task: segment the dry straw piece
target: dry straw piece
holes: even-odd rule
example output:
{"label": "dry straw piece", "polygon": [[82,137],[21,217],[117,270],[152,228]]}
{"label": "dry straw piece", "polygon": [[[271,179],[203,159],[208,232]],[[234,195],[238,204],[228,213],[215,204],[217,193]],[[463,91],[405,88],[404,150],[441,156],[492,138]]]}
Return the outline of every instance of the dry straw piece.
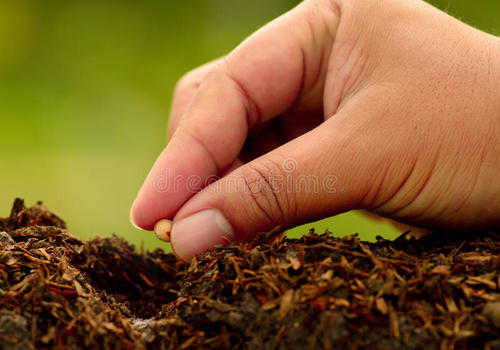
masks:
{"label": "dry straw piece", "polygon": [[172,227],[172,221],[167,219],[162,219],[156,223],[155,228],[154,226],[154,231],[158,239],[159,239],[166,242],[170,242],[170,234]]}

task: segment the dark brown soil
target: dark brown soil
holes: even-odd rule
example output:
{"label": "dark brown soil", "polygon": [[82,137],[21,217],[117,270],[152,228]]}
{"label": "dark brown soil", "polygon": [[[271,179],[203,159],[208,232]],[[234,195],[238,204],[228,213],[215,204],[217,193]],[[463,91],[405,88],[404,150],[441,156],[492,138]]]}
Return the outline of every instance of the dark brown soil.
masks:
{"label": "dark brown soil", "polygon": [[64,221],[39,204],[27,209],[21,200],[16,200],[10,217],[0,220],[0,349],[80,348],[107,349],[188,349],[192,348],[245,349],[500,349],[500,237],[499,232],[437,233],[417,239],[406,233],[392,242],[380,239],[375,243],[361,242],[356,235],[340,239],[329,234],[317,235],[312,231],[300,239],[286,239],[278,231],[262,234],[252,243],[223,246],[193,260],[189,266],[178,263],[173,255],[161,251],[139,252],[119,237],[99,238],[84,242],[66,232]]}

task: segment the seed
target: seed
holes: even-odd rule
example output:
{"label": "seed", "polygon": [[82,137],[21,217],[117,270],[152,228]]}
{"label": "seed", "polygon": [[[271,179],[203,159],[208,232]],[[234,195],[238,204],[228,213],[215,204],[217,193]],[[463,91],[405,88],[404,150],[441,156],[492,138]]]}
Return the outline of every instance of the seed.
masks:
{"label": "seed", "polygon": [[172,227],[172,221],[167,219],[164,219],[157,222],[154,228],[154,231],[158,239],[159,239],[166,242],[170,242],[170,234]]}

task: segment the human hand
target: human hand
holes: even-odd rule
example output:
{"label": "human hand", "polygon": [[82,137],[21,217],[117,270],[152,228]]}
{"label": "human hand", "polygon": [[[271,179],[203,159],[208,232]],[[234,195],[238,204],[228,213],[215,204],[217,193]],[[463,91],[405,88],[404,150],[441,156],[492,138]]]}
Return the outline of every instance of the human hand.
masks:
{"label": "human hand", "polygon": [[227,56],[189,73],[177,85],[169,124],[169,142],[151,170],[131,210],[131,220],[140,228],[151,230],[159,219],[175,217],[171,237],[174,252],[185,261],[221,242],[222,235],[237,241],[249,241],[255,232],[268,230],[278,225],[286,227],[358,208],[420,226],[458,229],[494,227],[500,225],[500,40],[466,25],[423,2],[415,0],[358,1],[346,0],[306,0],[293,10],[260,29]]}

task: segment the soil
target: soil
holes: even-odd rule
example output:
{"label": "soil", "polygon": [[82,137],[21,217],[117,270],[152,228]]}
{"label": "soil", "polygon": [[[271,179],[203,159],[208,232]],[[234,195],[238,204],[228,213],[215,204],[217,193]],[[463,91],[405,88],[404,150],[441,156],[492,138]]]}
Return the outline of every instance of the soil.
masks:
{"label": "soil", "polygon": [[72,349],[189,349],[193,348],[246,349],[500,349],[500,232],[470,232],[464,233],[436,232],[418,239],[407,232],[392,242],[380,238],[374,243],[361,242],[356,235],[338,239],[328,232],[318,235],[312,230],[300,239],[285,238],[279,229],[261,234],[252,243],[222,245],[212,251],[193,259],[189,265],[178,262],[175,257],[160,250],[150,252],[138,251],[119,237],[99,238],[83,241],[69,234],[64,221],[39,203],[27,209],[21,199],[16,199],[10,216],[0,220],[0,349],[36,349],[49,348]]}

